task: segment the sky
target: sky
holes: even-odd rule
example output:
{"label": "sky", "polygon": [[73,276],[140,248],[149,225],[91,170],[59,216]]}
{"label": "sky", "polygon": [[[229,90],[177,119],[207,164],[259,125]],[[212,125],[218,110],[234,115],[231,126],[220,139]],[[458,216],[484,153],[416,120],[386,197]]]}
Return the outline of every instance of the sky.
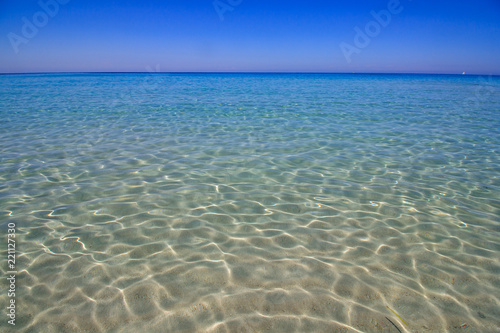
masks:
{"label": "sky", "polygon": [[500,0],[451,1],[405,0],[340,0],[275,1],[270,0],[53,0],[0,0],[0,73],[67,72],[282,72],[401,73],[500,74]]}

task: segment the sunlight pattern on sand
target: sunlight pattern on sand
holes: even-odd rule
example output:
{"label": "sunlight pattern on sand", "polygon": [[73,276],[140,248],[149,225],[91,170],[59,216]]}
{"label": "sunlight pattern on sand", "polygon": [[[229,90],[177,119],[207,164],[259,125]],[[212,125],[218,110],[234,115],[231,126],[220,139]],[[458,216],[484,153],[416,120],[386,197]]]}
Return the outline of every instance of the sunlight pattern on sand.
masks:
{"label": "sunlight pattern on sand", "polygon": [[[485,81],[470,76],[343,75],[285,75],[148,74],[100,75],[24,75],[0,76],[0,160],[0,223],[4,241],[8,222],[17,223],[17,324],[14,331],[3,317],[0,330],[8,332],[397,332],[395,326],[403,332],[492,332],[500,326],[500,79]],[[1,294],[0,307],[5,310],[9,298]],[[490,94],[481,100],[477,89]]]}

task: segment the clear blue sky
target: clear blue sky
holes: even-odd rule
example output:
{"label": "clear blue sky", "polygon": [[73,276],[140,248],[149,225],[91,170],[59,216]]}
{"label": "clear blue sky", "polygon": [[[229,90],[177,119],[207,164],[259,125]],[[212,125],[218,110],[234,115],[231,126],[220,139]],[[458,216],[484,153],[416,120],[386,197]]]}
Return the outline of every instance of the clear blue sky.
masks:
{"label": "clear blue sky", "polygon": [[[453,1],[401,0],[379,1],[317,0],[289,1],[257,0],[218,0],[228,8],[216,10],[212,0],[59,0],[56,14],[53,0],[41,0],[42,3],[53,3],[44,10],[37,0],[0,0],[0,72],[77,72],[98,71],[111,72],[130,71],[147,72],[150,68],[166,72],[188,71],[291,72],[354,72],[453,73],[500,74],[500,0]],[[393,9],[389,22],[385,16],[383,27],[370,13],[384,10]],[[367,24],[370,29],[368,40],[359,37],[355,40],[358,31],[366,32]]]}

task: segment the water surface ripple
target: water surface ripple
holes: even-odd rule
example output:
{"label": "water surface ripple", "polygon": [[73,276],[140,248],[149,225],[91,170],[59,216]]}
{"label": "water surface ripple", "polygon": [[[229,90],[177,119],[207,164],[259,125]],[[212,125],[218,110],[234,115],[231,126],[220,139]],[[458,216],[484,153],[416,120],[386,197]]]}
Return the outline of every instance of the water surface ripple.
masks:
{"label": "water surface ripple", "polygon": [[[0,79],[0,205],[1,227],[5,237],[9,221],[17,224],[17,332],[397,332],[493,332],[500,329],[500,79],[469,76],[379,75],[95,74],[3,75]],[[14,333],[4,316],[0,330]],[[5,310],[10,299],[2,292],[0,306]],[[0,266],[3,276],[7,275],[6,265]]]}

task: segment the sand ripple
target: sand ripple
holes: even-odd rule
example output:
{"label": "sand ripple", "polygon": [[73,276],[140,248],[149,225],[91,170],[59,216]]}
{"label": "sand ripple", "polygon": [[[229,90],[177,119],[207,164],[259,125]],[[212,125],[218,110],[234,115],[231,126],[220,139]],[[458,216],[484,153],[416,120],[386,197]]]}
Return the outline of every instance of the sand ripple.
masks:
{"label": "sand ripple", "polygon": [[[410,108],[407,100],[389,100],[361,82],[351,82],[364,92],[357,102],[340,90],[338,98],[352,101],[344,104],[326,98],[311,104],[284,91],[284,79],[276,77],[265,86],[259,103],[228,91],[224,98],[202,93],[195,102],[187,92],[191,84],[198,87],[209,85],[214,89],[241,84],[253,91],[250,81],[228,77],[229,82],[181,77],[173,92],[158,88],[156,105],[104,105],[90,93],[66,97],[71,108],[48,107],[37,123],[26,125],[13,117],[8,120],[21,126],[17,132],[1,131],[0,208],[3,229],[10,220],[18,224],[18,320],[15,332],[392,332],[493,332],[500,327],[500,230],[499,135],[490,130],[498,121],[485,114],[488,125],[475,132],[472,125],[481,126],[481,120],[464,116],[464,126],[447,121],[458,114],[442,114],[419,104],[418,95]],[[442,84],[438,96],[457,96],[456,88],[467,94],[469,87]],[[412,95],[413,86],[387,81],[379,89],[402,89]],[[317,88],[326,96],[335,83],[319,79]],[[393,105],[394,119],[386,119],[387,104]],[[49,92],[41,103],[48,103],[56,92]],[[3,320],[0,324],[1,331],[12,331]],[[94,107],[84,107],[83,98],[88,98]],[[102,85],[127,84],[103,80]],[[3,308],[8,300],[2,293],[0,303]],[[366,111],[365,99],[375,103]],[[85,116],[77,112],[79,107],[89,111]],[[499,105],[496,97],[490,106]]]}

